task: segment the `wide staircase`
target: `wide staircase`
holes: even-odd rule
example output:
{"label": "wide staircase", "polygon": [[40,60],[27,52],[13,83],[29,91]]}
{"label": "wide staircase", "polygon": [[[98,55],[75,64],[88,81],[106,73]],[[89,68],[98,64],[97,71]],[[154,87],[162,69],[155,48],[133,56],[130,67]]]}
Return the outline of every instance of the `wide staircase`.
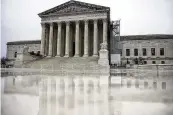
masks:
{"label": "wide staircase", "polygon": [[42,70],[42,72],[46,73],[46,71],[50,73],[52,70],[52,73],[56,75],[59,74],[65,74],[63,73],[83,75],[84,74],[91,75],[97,74],[98,76],[101,67],[98,64],[98,57],[86,57],[88,58],[80,57],[55,57],[47,58],[48,57],[41,59],[26,63],[23,66],[23,68],[31,68],[37,70]]}

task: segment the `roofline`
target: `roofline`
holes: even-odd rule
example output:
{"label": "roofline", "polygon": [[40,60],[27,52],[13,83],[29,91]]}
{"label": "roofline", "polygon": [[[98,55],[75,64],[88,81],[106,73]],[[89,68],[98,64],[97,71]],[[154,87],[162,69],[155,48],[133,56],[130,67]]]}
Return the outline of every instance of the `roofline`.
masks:
{"label": "roofline", "polygon": [[173,34],[141,34],[139,35],[120,35],[123,36],[173,36]]}
{"label": "roofline", "polygon": [[17,41],[7,42],[6,46],[7,45],[18,45],[31,44],[41,44],[41,40],[27,40],[25,41]]}
{"label": "roofline", "polygon": [[145,35],[129,35],[121,36],[120,39],[121,41],[130,40],[149,40],[162,39],[173,39],[173,34],[149,34]]}
{"label": "roofline", "polygon": [[69,0],[71,1],[68,1],[64,3],[61,4],[49,9],[44,11],[40,13],[38,13],[39,18],[40,17],[45,14],[43,14],[43,13],[53,10],[60,6],[67,4],[73,1],[74,2],[79,2],[85,4],[92,5],[105,8],[105,9],[109,9],[110,12],[110,7],[100,5],[88,3],[87,2],[83,2],[74,0]]}
{"label": "roofline", "polygon": [[[145,40],[160,39],[173,39],[173,34],[148,34],[146,35],[126,35],[120,36],[121,41],[128,40]],[[6,46],[7,45],[16,45],[31,44],[41,44],[41,40],[24,40],[26,41],[23,40],[21,41],[17,41],[7,42]]]}

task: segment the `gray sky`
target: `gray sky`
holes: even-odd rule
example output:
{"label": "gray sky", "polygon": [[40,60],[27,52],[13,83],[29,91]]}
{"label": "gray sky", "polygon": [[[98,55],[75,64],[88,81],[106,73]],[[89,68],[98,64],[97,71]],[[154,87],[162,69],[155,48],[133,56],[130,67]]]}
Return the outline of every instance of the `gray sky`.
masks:
{"label": "gray sky", "polygon": [[[81,1],[96,4],[107,6],[111,7],[111,20],[121,19],[121,35],[147,34],[173,34],[173,0],[79,0]],[[6,43],[10,41],[26,40],[30,40],[41,39],[41,30],[40,19],[37,14],[41,12],[56,6],[69,0],[2,0],[1,3],[1,17],[2,15],[1,22],[1,56],[5,56],[6,54]]]}

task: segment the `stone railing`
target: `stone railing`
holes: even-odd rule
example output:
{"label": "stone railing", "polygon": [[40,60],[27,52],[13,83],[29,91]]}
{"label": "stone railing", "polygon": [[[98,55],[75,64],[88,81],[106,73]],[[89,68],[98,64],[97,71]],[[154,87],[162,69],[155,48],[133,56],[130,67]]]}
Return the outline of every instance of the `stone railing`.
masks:
{"label": "stone railing", "polygon": [[128,69],[120,69],[114,68],[110,69],[110,74],[113,76],[120,76],[118,75],[130,77],[147,78],[159,78],[157,77],[161,78],[159,77],[164,78],[172,78],[173,74],[173,65],[165,65],[167,64],[163,65],[163,64],[161,65],[140,65],[134,66],[132,69],[132,67]]}

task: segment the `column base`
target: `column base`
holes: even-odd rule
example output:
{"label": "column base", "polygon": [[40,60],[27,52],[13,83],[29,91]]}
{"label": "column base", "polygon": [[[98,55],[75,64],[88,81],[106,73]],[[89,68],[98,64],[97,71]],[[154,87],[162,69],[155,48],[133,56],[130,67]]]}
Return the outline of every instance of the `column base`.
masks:
{"label": "column base", "polygon": [[75,54],[74,57],[79,57],[79,54]]}
{"label": "column base", "polygon": [[89,57],[89,55],[88,54],[84,54],[83,57]]}
{"label": "column base", "polygon": [[66,53],[64,57],[69,57],[68,53],[67,55]]}
{"label": "column base", "polygon": [[62,57],[60,55],[56,55],[55,57]]}
{"label": "column base", "polygon": [[98,55],[97,54],[93,54],[92,58],[93,57],[98,57]]}
{"label": "column base", "polygon": [[47,56],[45,57],[48,58],[53,57],[49,55]]}

